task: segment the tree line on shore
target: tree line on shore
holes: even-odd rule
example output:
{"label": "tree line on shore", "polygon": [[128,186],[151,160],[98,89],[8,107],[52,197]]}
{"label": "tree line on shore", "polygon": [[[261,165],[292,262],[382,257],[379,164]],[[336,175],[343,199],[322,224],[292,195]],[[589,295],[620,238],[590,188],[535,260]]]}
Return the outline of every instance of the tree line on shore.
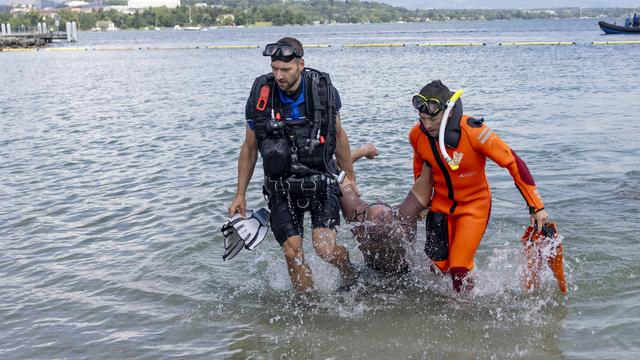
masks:
{"label": "tree line on shore", "polygon": [[[98,9],[88,12],[78,12],[71,9],[61,9],[57,12],[61,25],[68,21],[76,21],[80,29],[85,30],[95,28],[98,22],[113,22],[116,27],[122,29],[139,29],[152,27],[197,26],[230,26],[264,24],[279,25],[343,23],[374,23],[467,20],[490,20],[570,18],[608,16],[606,17],[622,17],[634,11],[634,9],[618,8],[561,8],[545,10],[515,9],[429,9],[410,10],[381,3],[352,0],[341,1],[329,0],[318,0],[283,2],[279,0],[208,0],[209,6],[191,6],[200,0],[192,1],[182,1],[183,5],[173,9],[162,7],[139,10],[131,14],[122,13],[115,10]],[[6,11],[0,12],[0,23],[10,23],[13,29],[34,29],[38,22],[48,22],[51,28],[54,21],[51,17],[37,10],[14,15]],[[105,0],[115,4],[122,4],[125,0]]]}

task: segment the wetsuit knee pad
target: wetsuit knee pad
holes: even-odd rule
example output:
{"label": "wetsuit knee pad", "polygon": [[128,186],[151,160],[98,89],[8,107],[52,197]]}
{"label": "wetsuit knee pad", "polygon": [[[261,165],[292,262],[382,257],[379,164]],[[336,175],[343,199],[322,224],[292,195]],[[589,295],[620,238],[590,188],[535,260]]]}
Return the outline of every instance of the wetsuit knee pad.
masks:
{"label": "wetsuit knee pad", "polygon": [[435,212],[429,212],[426,221],[426,237],[425,248],[424,250],[427,256],[433,261],[440,261],[448,259],[449,255],[449,241],[448,228],[447,215]]}

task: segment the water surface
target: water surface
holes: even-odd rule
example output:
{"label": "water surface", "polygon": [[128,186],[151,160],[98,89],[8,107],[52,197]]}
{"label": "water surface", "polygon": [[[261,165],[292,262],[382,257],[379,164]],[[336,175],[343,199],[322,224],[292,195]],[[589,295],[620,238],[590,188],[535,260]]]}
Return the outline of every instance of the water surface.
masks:
{"label": "water surface", "polygon": [[[306,65],[330,72],[343,100],[342,120],[353,146],[374,141],[381,154],[377,160],[358,163],[359,187],[368,201],[401,202],[413,181],[408,131],[417,118],[410,104],[411,95],[432,79],[441,79],[452,88],[464,88],[465,112],[481,117],[527,161],[552,216],[564,237],[569,293],[561,296],[546,273],[543,292],[526,296],[521,289],[522,254],[518,239],[528,221],[525,205],[507,172],[490,163],[487,169],[493,192],[492,220],[477,255],[476,292],[470,300],[453,298],[448,279],[428,273],[419,240],[409,276],[386,278],[366,271],[359,286],[349,293],[336,293],[338,273],[316,257],[308,239],[304,242],[319,293],[306,303],[293,296],[281,251],[271,234],[259,247],[224,263],[220,228],[235,191],[238,152],[244,133],[244,106],[253,78],[270,70],[260,50],[181,50],[0,53],[0,224],[0,275],[3,283],[0,293],[0,355],[3,359],[54,358],[423,358],[632,359],[640,350],[637,334],[640,322],[640,224],[640,149],[634,122],[640,110],[640,46],[595,46],[589,42],[631,38],[600,35],[595,20],[466,22],[212,30],[208,32],[147,31],[80,34],[80,47],[204,46],[214,44],[261,45],[291,34],[310,44],[331,44],[328,49],[306,49]],[[414,43],[482,41],[487,47],[343,49],[342,44],[381,42]],[[250,207],[263,207],[260,161],[247,194]],[[577,41],[574,46],[501,47],[501,41]],[[358,266],[364,262],[346,226],[338,234]]]}

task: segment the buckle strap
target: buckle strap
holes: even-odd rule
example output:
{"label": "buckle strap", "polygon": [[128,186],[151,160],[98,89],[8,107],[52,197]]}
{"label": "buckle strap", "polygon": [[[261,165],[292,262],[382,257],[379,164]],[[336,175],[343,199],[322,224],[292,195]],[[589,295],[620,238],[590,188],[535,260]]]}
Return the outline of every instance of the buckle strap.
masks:
{"label": "buckle strap", "polygon": [[326,186],[332,184],[337,184],[336,180],[326,175],[313,175],[302,178],[274,179],[265,176],[264,183],[264,187],[267,192],[295,193],[312,194],[322,190]]}

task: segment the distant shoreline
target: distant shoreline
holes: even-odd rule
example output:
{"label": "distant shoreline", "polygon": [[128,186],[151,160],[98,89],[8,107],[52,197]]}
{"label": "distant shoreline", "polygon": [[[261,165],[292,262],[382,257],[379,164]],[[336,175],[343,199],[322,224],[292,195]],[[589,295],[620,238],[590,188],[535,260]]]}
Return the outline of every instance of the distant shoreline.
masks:
{"label": "distant shoreline", "polygon": [[20,12],[9,13],[10,7],[0,5],[0,23],[9,23],[14,31],[31,31],[36,27],[38,21],[45,21],[50,29],[53,25],[52,12],[60,18],[60,23],[75,21],[81,30],[149,29],[168,28],[182,28],[197,29],[221,27],[237,27],[301,25],[356,24],[381,23],[408,23],[431,22],[555,19],[563,20],[571,19],[621,18],[637,10],[633,8],[585,8],[571,7],[544,9],[425,9],[411,10],[381,3],[365,2],[344,2],[325,0],[280,3],[275,0],[260,0],[248,5],[185,6],[169,9],[165,7],[141,9],[134,9],[94,8],[24,9]]}

